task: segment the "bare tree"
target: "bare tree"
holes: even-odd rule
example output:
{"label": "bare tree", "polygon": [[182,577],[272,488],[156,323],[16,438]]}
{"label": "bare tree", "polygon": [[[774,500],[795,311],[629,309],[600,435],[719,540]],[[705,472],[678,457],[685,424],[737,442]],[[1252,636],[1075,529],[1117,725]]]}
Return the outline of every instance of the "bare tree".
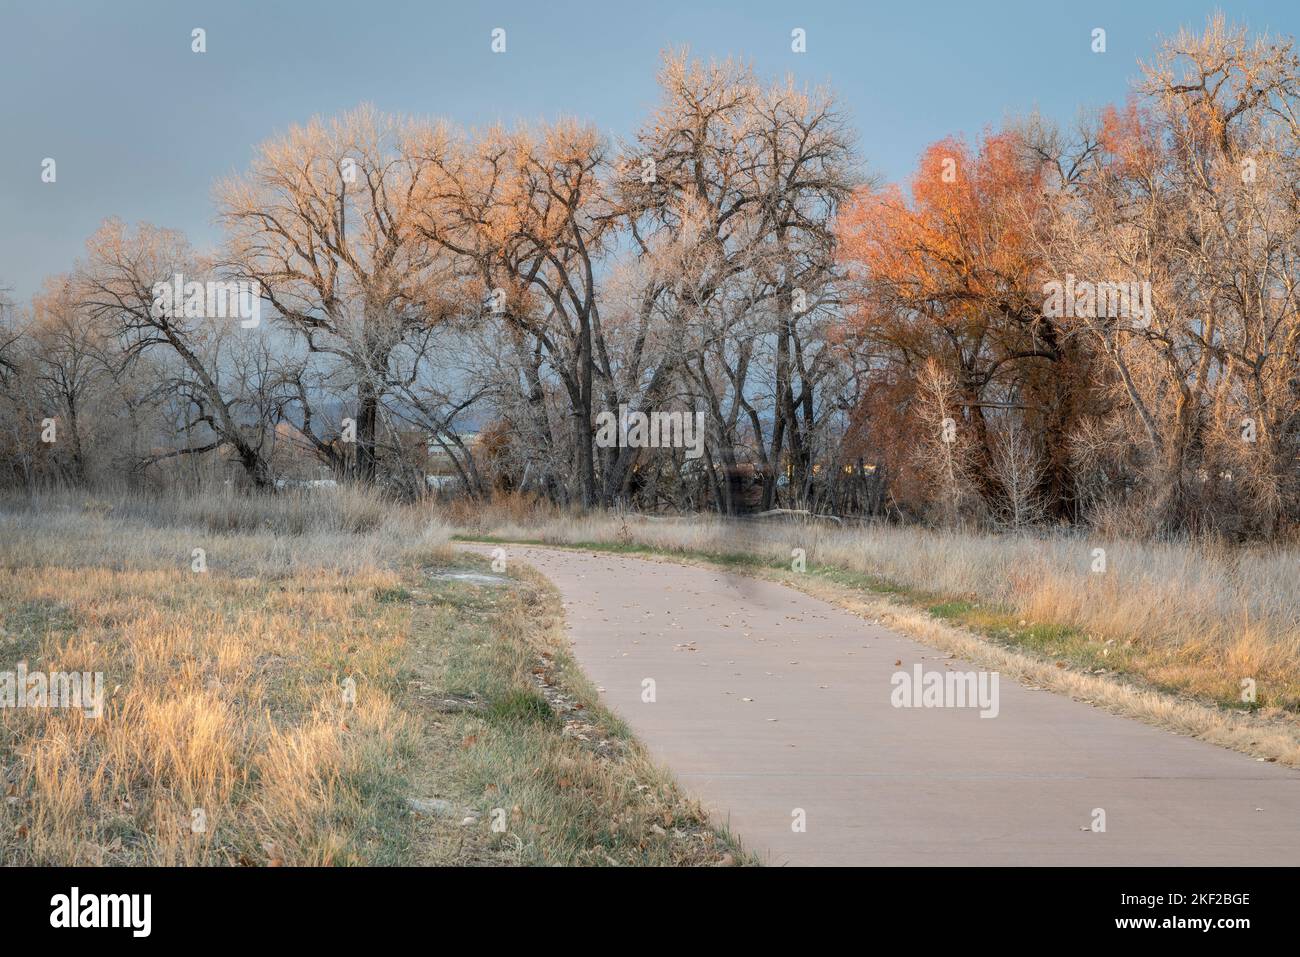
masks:
{"label": "bare tree", "polygon": [[302,338],[311,352],[335,357],[349,370],[356,399],[356,468],[359,479],[373,481],[376,475],[376,434],[381,405],[391,386],[393,352],[408,336],[444,319],[458,308],[449,271],[436,246],[426,242],[417,227],[430,165],[415,151],[405,147],[418,131],[416,123],[363,107],[330,121],[316,119],[262,145],[248,174],[218,184],[220,215],[229,232],[223,264],[238,275],[256,281],[277,312],[277,319]]}
{"label": "bare tree", "polygon": [[[190,314],[179,308],[159,308],[154,284],[170,282],[175,274],[198,278],[212,275],[179,233],[143,224],[133,230],[111,219],[87,242],[87,260],[76,274],[77,297],[87,315],[122,340],[125,358],[160,355],[155,397],[174,403],[185,424],[186,443],[179,447],[148,454],[146,463],[229,448],[254,487],[269,488],[273,483],[266,448],[268,433],[275,426],[265,415],[271,404],[263,393],[281,378],[270,369],[271,358],[264,346],[251,345],[235,321]],[[263,353],[250,367],[238,362],[233,370],[223,365],[223,355],[233,350]]]}
{"label": "bare tree", "polygon": [[42,290],[34,299],[31,319],[27,327],[27,337],[32,358],[32,384],[43,398],[47,414],[58,419],[60,436],[67,436],[58,443],[68,448],[68,479],[80,483],[87,479],[87,443],[102,432],[86,420],[100,414],[114,370],[111,339],[102,326],[94,322],[79,302],[70,276],[55,276],[47,280]]}
{"label": "bare tree", "polygon": [[[792,487],[805,497],[811,485],[813,435],[819,422],[818,385],[832,358],[819,339],[818,324],[836,304],[833,217],[859,179],[850,132],[830,92],[798,89],[790,80],[763,86],[749,68],[730,62],[702,65],[681,54],[667,56],[660,78],[664,101],[623,161],[633,174],[624,203],[634,239],[648,252],[656,239],[683,248],[678,258],[684,273],[674,281],[661,283],[657,292],[672,299],[668,311],[696,344],[679,364],[703,397],[720,438],[724,465],[732,467],[738,417],[744,416],[765,475],[764,505],[772,505],[783,461],[789,456]],[[752,389],[750,376],[763,360],[770,361],[771,381]],[[638,185],[635,175],[648,167],[654,174]]]}
{"label": "bare tree", "polygon": [[1000,490],[998,501],[1001,521],[1005,526],[1017,531],[1038,523],[1044,518],[1046,506],[1041,493],[1043,475],[1045,470],[1044,458],[1034,446],[1034,438],[1014,416],[1005,417],[993,431],[993,443],[989,462]]}
{"label": "bare tree", "polygon": [[485,315],[494,314],[506,324],[505,339],[522,363],[531,400],[539,408],[545,394],[543,362],[558,379],[568,399],[576,457],[574,473],[580,502],[585,506],[597,504],[593,416],[595,379],[610,380],[609,361],[601,323],[600,267],[614,228],[600,179],[607,165],[605,140],[593,129],[566,120],[534,130],[490,131],[473,145],[450,136],[443,130],[430,130],[414,151],[418,161],[435,167],[439,175],[429,178],[430,187],[422,196],[424,215],[418,226],[427,239],[459,260],[461,272],[474,278]]}
{"label": "bare tree", "polygon": [[[1300,128],[1295,121],[1300,65],[1289,44],[1262,37],[1254,41],[1216,15],[1202,35],[1185,32],[1166,44],[1142,81],[1143,102],[1106,115],[1099,149],[1069,186],[1053,224],[1052,261],[1058,273],[1108,281],[1150,283],[1152,312],[1136,320],[1086,306],[1074,317],[1115,370],[1116,382],[1145,446],[1145,483],[1150,491],[1152,530],[1168,530],[1203,523],[1221,526],[1227,511],[1268,535],[1286,512],[1296,515],[1297,404],[1300,400],[1300,316],[1294,236],[1300,224]],[[1208,503],[1200,476],[1231,459],[1251,480],[1218,504]]]}
{"label": "bare tree", "polygon": [[954,377],[934,359],[925,362],[918,374],[916,419],[921,433],[914,437],[914,457],[932,485],[941,521],[947,525],[955,525],[968,518],[982,514],[983,503],[974,473],[979,466],[974,450],[974,437],[968,420],[962,418],[960,392]]}

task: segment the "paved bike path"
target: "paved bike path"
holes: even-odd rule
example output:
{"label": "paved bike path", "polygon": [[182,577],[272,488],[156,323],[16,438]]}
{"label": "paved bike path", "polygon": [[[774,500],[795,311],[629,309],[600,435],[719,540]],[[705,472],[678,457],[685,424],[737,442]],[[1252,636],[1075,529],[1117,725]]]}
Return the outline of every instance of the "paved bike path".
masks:
{"label": "paved bike path", "polygon": [[[529,562],[562,592],[575,658],[614,710],[686,789],[771,865],[1283,865],[1300,863],[1300,773],[1101,711],[1085,703],[1000,679],[997,717],[981,718],[977,707],[903,708],[891,704],[894,673],[980,669],[785,586],[698,567],[585,551],[506,545],[508,560]],[[1105,811],[1105,832],[1093,831],[1096,808]],[[642,701],[646,678],[654,680],[654,702]],[[802,810],[807,829],[793,828]]]}

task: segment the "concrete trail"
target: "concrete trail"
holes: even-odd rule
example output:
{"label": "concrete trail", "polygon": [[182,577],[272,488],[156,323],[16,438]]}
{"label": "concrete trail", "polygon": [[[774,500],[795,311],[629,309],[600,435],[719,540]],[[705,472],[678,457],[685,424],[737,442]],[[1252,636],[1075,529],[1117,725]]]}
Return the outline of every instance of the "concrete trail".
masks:
{"label": "concrete trail", "polygon": [[[977,671],[975,667],[787,587],[703,568],[583,551],[506,545],[509,560],[529,562],[562,592],[576,660],[651,753],[748,846],[773,865],[1294,865],[1300,863],[1300,773],[1104,712],[1081,702],[1001,679],[998,716],[982,719],[977,708],[894,708],[890,676],[919,664],[927,671]],[[656,701],[642,702],[644,678],[654,678]],[[806,832],[791,829],[795,808],[806,814]],[[1094,809],[1105,810],[1105,832],[1093,832]]]}

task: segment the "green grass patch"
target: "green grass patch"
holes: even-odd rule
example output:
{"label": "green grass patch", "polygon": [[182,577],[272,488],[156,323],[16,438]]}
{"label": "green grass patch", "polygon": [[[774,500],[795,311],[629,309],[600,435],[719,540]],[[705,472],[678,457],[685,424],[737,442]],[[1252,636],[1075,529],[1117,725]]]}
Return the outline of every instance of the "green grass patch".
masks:
{"label": "green grass patch", "polygon": [[538,724],[552,726],[559,724],[559,718],[545,698],[533,690],[515,688],[492,700],[487,714],[490,720],[499,723]]}

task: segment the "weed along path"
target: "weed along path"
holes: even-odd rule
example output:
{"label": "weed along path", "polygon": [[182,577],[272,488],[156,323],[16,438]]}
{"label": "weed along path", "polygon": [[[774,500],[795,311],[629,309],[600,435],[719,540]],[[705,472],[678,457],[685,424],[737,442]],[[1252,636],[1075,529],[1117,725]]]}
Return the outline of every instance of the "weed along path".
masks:
{"label": "weed along path", "polygon": [[[563,595],[575,657],[615,711],[682,784],[767,863],[806,865],[1280,865],[1300,863],[1300,773],[1101,711],[1088,704],[1004,680],[791,588],[715,570],[606,553],[509,545],[506,560],[527,562],[549,578]],[[496,546],[470,546],[484,555]]]}

